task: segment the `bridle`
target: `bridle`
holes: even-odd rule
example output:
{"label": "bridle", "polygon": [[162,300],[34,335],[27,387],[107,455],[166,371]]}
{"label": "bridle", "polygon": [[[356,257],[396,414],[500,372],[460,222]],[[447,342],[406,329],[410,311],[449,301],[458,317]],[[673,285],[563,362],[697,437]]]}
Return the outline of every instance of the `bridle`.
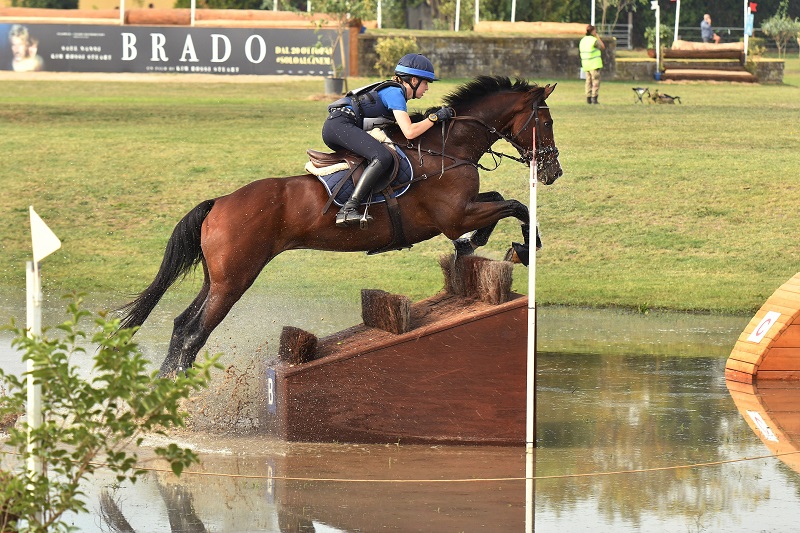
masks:
{"label": "bridle", "polygon": [[[529,167],[536,154],[537,166],[541,171],[544,167],[544,162],[558,156],[559,152],[555,146],[547,147],[542,147],[541,131],[539,114],[540,110],[549,109],[548,105],[540,104],[538,99],[532,104],[531,112],[518,132],[507,134],[488,124],[482,118],[466,115],[453,117],[448,124],[442,123],[442,153],[431,150],[423,150],[419,141],[415,147],[413,143],[409,142],[407,148],[417,148],[420,165],[422,165],[423,159],[422,152],[432,155],[442,157],[442,167],[441,174],[454,167],[466,164],[470,164],[482,170],[492,171],[498,168],[503,158],[508,158]],[[456,121],[471,121],[476,122],[485,128],[488,134],[496,137],[490,144],[486,153],[490,154],[495,164],[493,168],[485,167],[477,161],[464,160],[452,157],[443,152],[451,129]],[[532,121],[534,122],[535,141],[533,149],[527,149],[516,140]],[[520,153],[518,157],[495,150],[491,147],[498,139],[503,139],[514,147]],[[454,160],[453,164],[444,167],[444,157]],[[423,178],[428,176],[423,174]]]}

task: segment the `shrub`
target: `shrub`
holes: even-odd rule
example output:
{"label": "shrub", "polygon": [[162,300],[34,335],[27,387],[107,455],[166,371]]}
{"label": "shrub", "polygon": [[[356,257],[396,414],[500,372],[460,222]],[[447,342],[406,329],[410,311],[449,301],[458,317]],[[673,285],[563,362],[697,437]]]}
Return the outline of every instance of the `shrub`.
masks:
{"label": "shrub", "polygon": [[[79,326],[90,314],[81,308],[82,299],[77,294],[67,308],[70,319],[59,325],[61,340],[46,337],[47,330],[40,336],[28,336],[27,331],[12,322],[8,327],[15,335],[12,345],[23,352],[23,361],[32,361],[34,370],[24,373],[21,378],[0,371],[0,382],[8,388],[8,394],[0,396],[0,417],[24,412],[27,399],[27,376],[31,375],[42,391],[42,424],[32,430],[27,422],[8,428],[7,445],[16,450],[16,464],[0,466],[0,531],[68,531],[69,526],[60,521],[65,512],[87,512],[81,485],[99,468],[106,468],[115,473],[118,483],[127,480],[134,482],[143,471],[137,468],[137,454],[130,448],[140,445],[146,433],[166,434],[168,429],[184,426],[185,413],[180,410],[180,402],[209,383],[211,367],[218,367],[218,356],[209,359],[173,379],[157,378],[157,371],[147,372],[147,362],[131,338],[136,329],[117,330],[120,320],[108,320],[100,313],[95,320],[96,331],[90,338]],[[156,448],[154,452],[167,461],[176,475],[198,460],[197,455],[172,443],[165,447]],[[87,340],[97,347],[90,376],[83,378],[71,361],[73,355],[83,352]],[[39,465],[38,473],[29,473],[25,467],[30,463]]]}
{"label": "shrub", "polygon": [[766,35],[772,37],[776,44],[778,51],[778,56],[781,57],[785,55],[787,44],[792,40],[797,38],[800,33],[800,20],[791,18],[787,16],[788,4],[788,0],[782,0],[780,5],[775,15],[763,21],[761,25],[762,32]]}
{"label": "shrub", "polygon": [[378,60],[374,66],[379,72],[382,77],[389,78],[394,74],[394,70],[400,58],[409,53],[413,53],[417,51],[417,43],[415,37],[392,37],[379,39],[375,46],[375,51],[378,56]]}

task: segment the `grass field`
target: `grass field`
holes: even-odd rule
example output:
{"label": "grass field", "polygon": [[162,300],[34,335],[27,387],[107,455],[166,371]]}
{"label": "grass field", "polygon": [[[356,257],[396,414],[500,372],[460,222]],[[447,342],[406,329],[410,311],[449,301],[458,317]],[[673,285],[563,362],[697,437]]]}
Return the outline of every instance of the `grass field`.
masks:
{"label": "grass field", "polygon": [[[559,82],[550,102],[565,175],[552,186],[539,189],[538,208],[544,247],[537,257],[537,302],[551,304],[744,313],[752,312],[782,283],[800,269],[797,240],[800,197],[800,58],[787,60],[784,86],[713,83],[659,84],[658,90],[681,97],[682,105],[634,105],[632,88],[642,82],[604,82],[598,107],[585,105],[581,80],[534,79],[539,83]],[[27,206],[32,205],[62,240],[64,248],[45,261],[45,278],[50,291],[77,290],[108,295],[116,304],[148,285],[159,266],[165,243],[178,219],[203,199],[223,195],[257,178],[301,174],[307,148],[325,149],[319,134],[328,101],[318,99],[323,80],[283,80],[249,84],[191,80],[119,82],[109,81],[18,80],[0,79],[0,184],[3,194],[0,231],[0,289],[24,291],[24,263],[31,256]],[[359,288],[377,288],[421,298],[438,291],[442,282],[436,257],[451,250],[449,242],[441,236],[406,251],[373,256],[297,251],[283,254],[261,274],[255,290],[278,290],[302,297],[318,293],[357,300]],[[527,168],[506,160],[497,171],[482,173],[483,187],[528,202]],[[491,243],[479,253],[499,260],[512,240],[519,240],[518,222],[502,221]],[[465,79],[437,83],[418,107],[433,105]],[[515,288],[527,292],[527,269],[517,267]],[[196,280],[176,290],[192,293]],[[370,80],[351,79],[351,87]]]}

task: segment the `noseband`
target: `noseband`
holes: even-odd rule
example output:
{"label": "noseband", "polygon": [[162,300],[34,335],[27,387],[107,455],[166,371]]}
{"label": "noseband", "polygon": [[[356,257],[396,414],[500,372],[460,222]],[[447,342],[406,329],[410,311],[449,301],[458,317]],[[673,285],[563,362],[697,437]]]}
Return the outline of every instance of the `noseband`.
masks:
{"label": "noseband", "polygon": [[[487,124],[480,118],[469,116],[456,116],[453,120],[469,120],[477,122],[487,129],[488,133],[494,135],[499,139],[503,139],[514,147],[521,156],[517,157],[493,150],[490,146],[487,152],[495,158],[496,163],[494,168],[490,169],[477,165],[484,170],[495,170],[499,165],[500,161],[503,157],[514,160],[528,167],[534,159],[534,155],[540,156],[537,162],[537,166],[544,166],[543,161],[559,155],[557,147],[542,147],[539,111],[550,108],[546,105],[541,105],[537,102],[533,104],[531,113],[517,133],[508,135],[494,127]],[[533,149],[527,149],[515,140],[527,127],[534,120],[534,131],[536,136]]]}

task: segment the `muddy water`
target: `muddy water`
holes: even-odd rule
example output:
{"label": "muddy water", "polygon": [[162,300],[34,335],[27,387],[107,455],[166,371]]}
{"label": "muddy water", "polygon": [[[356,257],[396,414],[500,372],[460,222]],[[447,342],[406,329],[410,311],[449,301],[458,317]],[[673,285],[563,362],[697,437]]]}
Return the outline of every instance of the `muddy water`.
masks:
{"label": "muddy water", "polygon": [[[535,531],[792,531],[796,526],[796,510],[800,505],[800,476],[787,457],[747,459],[771,453],[737,408],[724,382],[724,361],[749,317],[718,317],[659,314],[647,315],[556,308],[539,310],[539,326],[537,442],[532,507]],[[229,431],[224,433],[186,432],[175,436],[179,443],[193,446],[203,459],[202,465],[177,480],[156,461],[145,463],[153,470],[136,484],[117,487],[103,475],[87,488],[91,513],[69,519],[80,531],[199,532],[219,532],[525,531],[526,511],[525,450],[518,448],[321,444],[287,443]],[[245,361],[256,353],[270,353],[283,324],[262,324],[261,311],[277,317],[321,335],[358,322],[358,312],[339,302],[264,301],[254,296],[235,309],[235,322],[211,341],[232,360]],[[166,348],[172,311],[167,308],[141,336],[142,347],[157,355]],[[11,357],[7,350],[0,354],[5,369]],[[156,441],[141,450],[145,458]]]}

